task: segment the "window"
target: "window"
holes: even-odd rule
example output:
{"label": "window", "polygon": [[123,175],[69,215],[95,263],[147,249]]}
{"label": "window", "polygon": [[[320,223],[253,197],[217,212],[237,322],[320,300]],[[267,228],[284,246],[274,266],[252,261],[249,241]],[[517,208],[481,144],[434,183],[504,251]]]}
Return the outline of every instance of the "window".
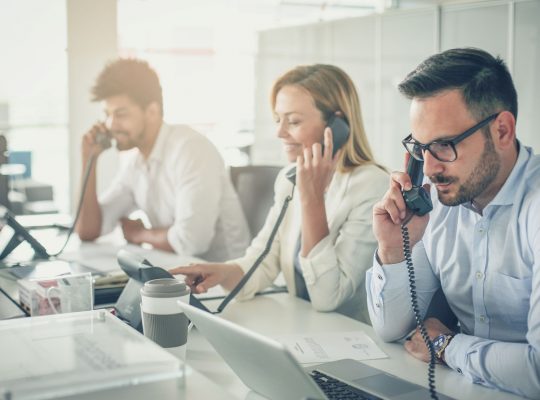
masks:
{"label": "window", "polygon": [[[14,1],[0,0],[0,47],[2,51],[2,60],[0,64],[0,129],[7,138],[9,151],[31,151],[32,179],[53,186],[56,207],[63,211],[68,211],[68,163],[67,98],[66,16],[65,0],[20,0]],[[17,181],[20,177],[16,175],[12,177],[12,184],[17,185]]]}
{"label": "window", "polygon": [[169,123],[186,123],[209,137],[221,151],[228,165],[244,165],[248,163],[248,156],[242,149],[248,147],[253,140],[254,92],[254,68],[256,36],[255,28],[245,21],[245,16],[225,2],[195,2],[191,3],[172,1],[135,2],[127,0],[119,0],[118,5],[118,20],[119,54],[123,56],[133,56],[147,60],[160,76],[164,97],[164,119]]}

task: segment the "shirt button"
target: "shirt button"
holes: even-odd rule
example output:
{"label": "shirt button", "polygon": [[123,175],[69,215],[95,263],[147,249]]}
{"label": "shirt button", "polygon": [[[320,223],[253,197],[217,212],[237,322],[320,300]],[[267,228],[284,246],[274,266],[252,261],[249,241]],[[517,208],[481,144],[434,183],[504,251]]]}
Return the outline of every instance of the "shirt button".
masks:
{"label": "shirt button", "polygon": [[380,308],[380,304],[379,303],[375,303],[375,306],[378,308]]}
{"label": "shirt button", "polygon": [[462,374],[462,370],[459,368],[457,368],[457,372],[461,374]]}
{"label": "shirt button", "polygon": [[476,274],[476,278],[479,279],[480,279],[484,276],[483,275],[481,272],[477,272]]}
{"label": "shirt button", "polygon": [[381,274],[377,274],[379,275],[377,276],[379,280],[383,280],[383,278]]}
{"label": "shirt button", "polygon": [[481,322],[485,322],[486,318],[484,315],[481,315],[479,318],[479,319]]}

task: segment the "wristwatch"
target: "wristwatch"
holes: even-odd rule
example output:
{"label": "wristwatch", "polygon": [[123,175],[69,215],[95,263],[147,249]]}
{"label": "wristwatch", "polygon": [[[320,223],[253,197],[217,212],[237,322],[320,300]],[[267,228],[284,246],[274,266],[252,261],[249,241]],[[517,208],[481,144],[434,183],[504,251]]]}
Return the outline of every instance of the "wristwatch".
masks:
{"label": "wristwatch", "polygon": [[455,335],[454,333],[449,333],[445,334],[441,334],[436,337],[432,342],[435,353],[437,360],[444,364],[446,364],[444,357],[445,350]]}

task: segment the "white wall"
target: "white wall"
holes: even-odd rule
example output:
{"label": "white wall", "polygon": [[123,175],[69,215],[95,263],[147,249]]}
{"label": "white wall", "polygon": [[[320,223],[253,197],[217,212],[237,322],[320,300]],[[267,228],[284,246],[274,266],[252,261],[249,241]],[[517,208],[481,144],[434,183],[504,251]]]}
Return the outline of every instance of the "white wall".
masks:
{"label": "white wall", "polygon": [[[82,135],[99,119],[103,119],[103,112],[99,103],[90,102],[90,90],[98,74],[107,62],[117,56],[116,0],[94,0],[90,1],[76,0],[66,0],[67,11],[68,43],[68,82],[70,170],[71,206],[73,211],[79,198],[81,167],[80,144]],[[107,185],[113,174],[105,171],[114,171],[116,167],[116,158],[111,151],[100,157],[98,175],[99,179],[98,183],[100,189]]]}
{"label": "white wall", "polygon": [[397,84],[419,63],[433,53],[454,47],[471,46],[482,48],[505,59],[513,73],[519,99],[518,136],[523,142],[540,152],[540,137],[533,128],[535,114],[540,110],[540,76],[540,0],[512,1],[504,1],[453,4],[410,10],[393,10],[380,14],[326,23],[264,31],[260,33],[258,58],[256,64],[255,144],[252,152],[254,164],[281,164],[285,162],[280,142],[275,139],[275,128],[268,100],[272,83],[279,75],[298,64],[315,63],[332,63],[344,69],[353,79],[359,92],[365,126],[376,158],[391,169],[402,169],[403,151],[400,140],[408,134],[408,101],[397,92]]}

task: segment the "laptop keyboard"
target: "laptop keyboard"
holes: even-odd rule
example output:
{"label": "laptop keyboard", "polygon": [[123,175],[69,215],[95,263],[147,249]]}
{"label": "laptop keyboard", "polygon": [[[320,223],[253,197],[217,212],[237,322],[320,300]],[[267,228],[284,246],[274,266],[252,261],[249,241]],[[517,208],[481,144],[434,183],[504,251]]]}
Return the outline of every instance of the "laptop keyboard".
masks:
{"label": "laptop keyboard", "polygon": [[331,377],[316,370],[310,372],[310,375],[325,394],[330,400],[384,400],[381,398],[370,394]]}

